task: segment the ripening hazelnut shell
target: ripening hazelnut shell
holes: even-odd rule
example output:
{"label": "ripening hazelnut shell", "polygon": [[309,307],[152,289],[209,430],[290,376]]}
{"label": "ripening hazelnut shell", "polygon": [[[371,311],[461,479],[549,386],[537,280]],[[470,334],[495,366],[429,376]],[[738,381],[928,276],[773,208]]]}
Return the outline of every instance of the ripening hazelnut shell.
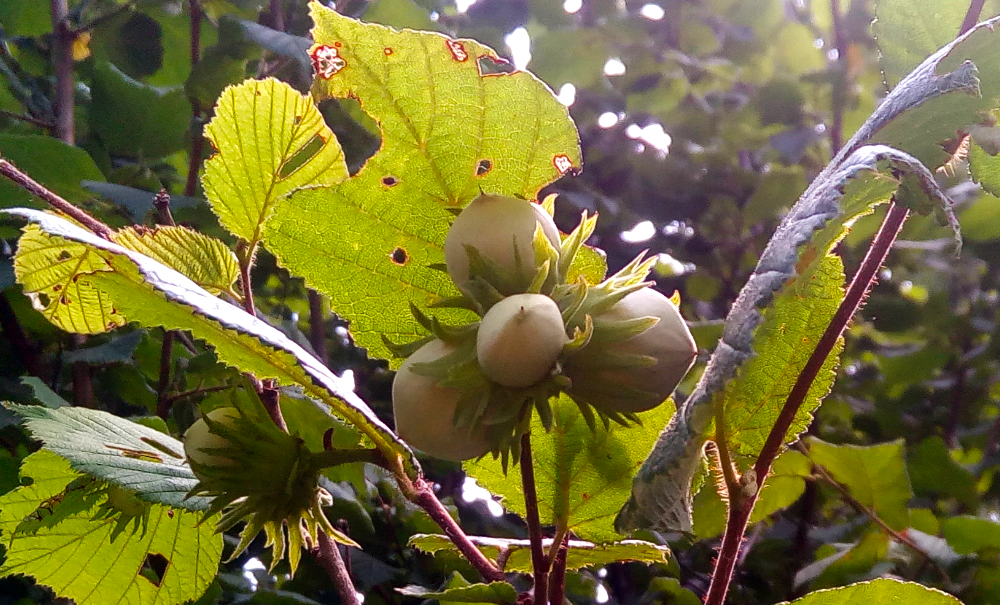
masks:
{"label": "ripening hazelnut shell", "polygon": [[522,277],[532,278],[534,272],[535,258],[533,243],[536,225],[541,225],[542,231],[556,250],[561,246],[559,233],[551,217],[538,204],[517,198],[499,195],[483,194],[476,198],[456,217],[445,240],[444,251],[448,273],[459,288],[464,290],[469,278],[469,262],[466,244],[475,247],[481,254],[512,274],[516,274],[515,241],[517,253],[522,263]]}
{"label": "ripening hazelnut shell", "polygon": [[[235,466],[236,461],[214,453],[203,451],[207,449],[229,447],[229,443],[224,437],[210,432],[210,428],[204,419],[199,419],[187,430],[184,436],[184,446],[185,454],[189,462],[208,467]],[[236,408],[227,407],[217,409],[207,413],[206,416],[215,422],[228,426],[233,426],[234,421],[241,416]]]}
{"label": "ripening hazelnut shell", "polygon": [[[685,322],[673,302],[661,293],[647,287],[630,294],[594,321],[618,321],[651,316],[659,318],[658,323],[630,339],[609,346],[608,350],[623,354],[646,355],[657,360],[651,367],[594,369],[597,364],[589,364],[584,369],[571,358],[563,370],[573,383],[570,391],[613,393],[615,384],[651,392],[656,397],[640,400],[629,397],[610,398],[610,407],[619,412],[642,412],[657,406],[669,397],[694,363],[697,353],[697,346]],[[599,351],[591,352],[585,349],[579,355],[600,355]]]}
{"label": "ripening hazelnut shell", "polygon": [[433,378],[415,373],[412,369],[414,364],[435,361],[452,352],[454,348],[439,340],[433,340],[414,352],[400,367],[395,377],[392,388],[393,408],[397,434],[412,446],[434,457],[458,461],[479,457],[491,450],[491,446],[484,427],[465,428],[456,428],[452,422],[462,392],[455,388],[438,386]]}

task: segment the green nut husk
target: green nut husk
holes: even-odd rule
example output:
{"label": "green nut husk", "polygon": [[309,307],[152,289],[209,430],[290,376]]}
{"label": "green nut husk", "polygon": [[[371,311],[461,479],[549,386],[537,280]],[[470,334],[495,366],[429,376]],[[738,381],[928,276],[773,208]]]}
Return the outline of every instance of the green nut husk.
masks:
{"label": "green nut husk", "polygon": [[[564,237],[554,237],[547,226],[554,206],[552,195],[541,204],[484,193],[458,216],[446,242],[447,268],[463,295],[431,306],[470,309],[483,319],[456,326],[445,325],[415,307],[412,315],[431,334],[403,346],[387,343],[397,355],[405,357],[437,340],[448,344],[448,353],[407,366],[407,371],[424,377],[430,387],[449,389],[453,431],[486,431],[494,457],[502,457],[505,469],[512,453],[516,461],[520,436],[529,429],[531,413],[537,411],[544,427],[552,428],[551,398],[564,391],[576,402],[589,426],[637,423],[637,413],[665,402],[693,361],[696,349],[675,306],[646,282],[656,259],[640,256],[601,283],[591,283],[580,277],[569,282],[580,252],[596,226],[596,217],[584,212],[576,229]],[[635,301],[666,300],[652,312],[634,313]],[[666,348],[657,344],[664,335],[671,339]],[[529,248],[526,234],[534,227]]]}
{"label": "green nut husk", "polygon": [[[198,429],[184,440],[188,461],[199,481],[187,496],[202,495],[212,497],[213,501],[204,518],[223,513],[215,528],[220,533],[242,521],[246,522],[238,544],[228,559],[232,560],[244,551],[260,531],[267,533],[267,547],[273,547],[272,568],[287,555],[293,576],[298,565],[303,546],[317,543],[317,532],[321,530],[339,542],[356,546],[355,542],[334,528],[321,509],[332,501],[328,493],[319,487],[319,476],[323,468],[322,461],[305,446],[302,440],[279,429],[269,417],[251,385],[245,383],[244,388],[232,390],[232,407],[206,414],[201,420],[208,430],[207,435]],[[200,442],[188,444],[196,438]]]}

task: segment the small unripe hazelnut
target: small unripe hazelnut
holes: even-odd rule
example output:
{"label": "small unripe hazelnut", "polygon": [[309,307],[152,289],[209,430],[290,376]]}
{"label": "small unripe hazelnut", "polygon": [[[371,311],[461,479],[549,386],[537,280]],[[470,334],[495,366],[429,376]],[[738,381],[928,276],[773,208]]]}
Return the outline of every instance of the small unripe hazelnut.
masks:
{"label": "small unripe hazelnut", "polygon": [[560,310],[552,299],[542,294],[519,294],[506,297],[494,305],[482,318],[477,337],[477,358],[484,374],[496,383],[513,388],[522,388],[537,383],[550,372],[568,339]]}

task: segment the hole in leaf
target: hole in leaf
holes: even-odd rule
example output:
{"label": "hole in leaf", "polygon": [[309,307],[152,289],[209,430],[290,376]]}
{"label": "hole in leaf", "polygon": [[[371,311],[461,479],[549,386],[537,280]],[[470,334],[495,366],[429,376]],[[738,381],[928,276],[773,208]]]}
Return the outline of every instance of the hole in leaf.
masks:
{"label": "hole in leaf", "polygon": [[398,184],[399,180],[392,176],[383,177],[381,181],[384,186],[388,187],[392,187]]}
{"label": "hole in leaf", "polygon": [[37,300],[40,305],[42,309],[49,307],[51,300],[49,296],[44,293],[40,292],[36,294]]}
{"label": "hole in leaf", "polygon": [[408,253],[402,248],[396,247],[389,256],[391,261],[396,264],[402,266],[406,264],[409,260]]}
{"label": "hole in leaf", "polygon": [[570,158],[564,154],[554,155],[553,162],[554,167],[562,174],[565,174],[570,171],[575,169]]}
{"label": "hole in leaf", "polygon": [[71,254],[67,251],[66,250],[62,250],[59,254],[56,260],[63,261],[67,260],[71,258]]}
{"label": "hole in leaf", "polygon": [[159,587],[162,583],[164,577],[170,562],[163,555],[156,553],[147,553],[140,570],[140,574],[156,586]]}
{"label": "hole in leaf", "polygon": [[478,58],[478,65],[480,74],[484,76],[513,73],[517,71],[516,67],[509,62],[501,58],[497,58],[486,56]]}
{"label": "hole in leaf", "polygon": [[326,124],[343,144],[343,153],[351,175],[356,174],[364,164],[381,146],[381,132],[380,127],[365,110],[355,98],[325,99],[318,106]]}
{"label": "hole in leaf", "polygon": [[479,161],[476,170],[476,176],[483,176],[487,174],[491,171],[492,167],[492,162],[488,159],[483,159]]}
{"label": "hole in leaf", "polygon": [[184,456],[172,450],[167,446],[149,437],[141,437],[140,440],[171,457],[179,459],[183,459]]}
{"label": "hole in leaf", "polygon": [[54,286],[53,284],[52,290],[53,292],[57,292],[61,290],[62,289],[62,285],[60,284],[55,284]]}
{"label": "hole in leaf", "polygon": [[296,115],[293,119],[293,124],[298,126],[301,122],[303,118],[304,117],[300,115]]}
{"label": "hole in leaf", "polygon": [[385,47],[383,53],[387,56],[389,56],[393,54],[393,49],[389,47]]}
{"label": "hole in leaf", "polygon": [[316,156],[326,143],[326,141],[320,135],[316,134],[302,147],[292,156],[281,165],[278,175],[279,179],[284,179],[292,174],[315,156]]}
{"label": "hole in leaf", "polygon": [[67,296],[66,295],[62,295],[59,300],[60,304],[67,305],[71,304],[71,299]]}
{"label": "hole in leaf", "polygon": [[167,512],[168,517],[172,519],[174,517],[175,513],[173,509],[168,509]]}
{"label": "hole in leaf", "polygon": [[448,48],[455,60],[459,62],[463,62],[467,60],[469,56],[462,43],[454,40],[448,39],[446,42]]}
{"label": "hole in leaf", "polygon": [[312,53],[311,57],[314,70],[318,76],[324,79],[329,79],[342,70],[347,67],[347,62],[339,55],[338,48],[342,45],[338,41],[334,47],[323,45],[316,48]]}

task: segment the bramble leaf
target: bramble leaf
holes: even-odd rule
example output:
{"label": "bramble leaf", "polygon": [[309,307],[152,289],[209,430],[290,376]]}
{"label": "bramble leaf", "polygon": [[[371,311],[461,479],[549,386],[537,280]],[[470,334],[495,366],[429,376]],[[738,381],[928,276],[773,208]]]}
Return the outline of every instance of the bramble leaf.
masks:
{"label": "bramble leaf", "polygon": [[246,372],[251,372],[261,379],[274,378],[282,385],[300,385],[306,394],[324,403],[333,413],[359,429],[383,454],[391,464],[401,464],[408,472],[415,473],[418,466],[410,450],[341,379],[334,375],[328,368],[275,328],[233,305],[214,297],[183,275],[151,258],[102,239],[60,217],[28,209],[13,209],[6,212],[34,221],[57,242],[57,246],[82,245],[87,250],[96,250],[106,259],[110,270],[82,276],[80,281],[110,296],[128,319],[144,326],[191,331],[194,336],[212,344],[220,361]]}

